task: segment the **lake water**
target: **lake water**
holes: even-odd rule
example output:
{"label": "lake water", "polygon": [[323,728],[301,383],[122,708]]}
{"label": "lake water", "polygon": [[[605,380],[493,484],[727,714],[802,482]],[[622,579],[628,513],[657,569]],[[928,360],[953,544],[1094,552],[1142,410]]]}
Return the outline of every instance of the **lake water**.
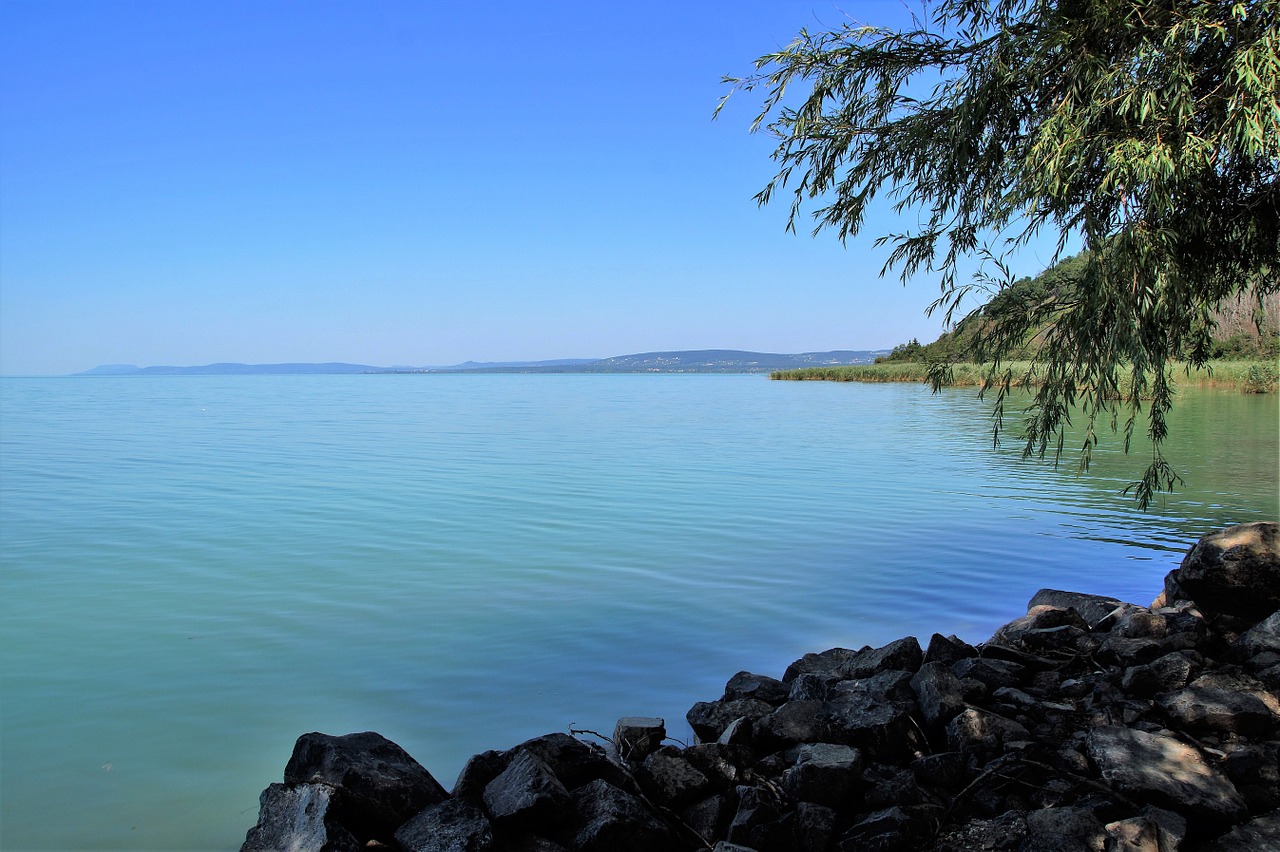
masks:
{"label": "lake water", "polygon": [[93,379],[6,379],[0,382],[0,711],[0,848],[15,849],[236,849],[255,820],[259,790],[279,778],[299,733],[377,730],[402,745],[449,787],[468,755],[571,726],[608,733],[620,715],[663,715],[673,736],[689,737],[682,715],[693,702],[719,697],[726,679],[741,668],[777,676],[797,656],[834,646],[854,647],[937,631],[980,642],[1044,586],[1097,592],[1147,604],[1193,540],[1217,526],[1277,517],[1277,397],[1187,391],[1174,414],[1169,452],[1188,484],[1145,515],[1116,494],[1143,466],[1107,447],[1089,475],[1020,460],[1017,446],[990,447],[986,405],[969,389],[933,395],[920,386],[771,382],[759,376],[373,375]]}

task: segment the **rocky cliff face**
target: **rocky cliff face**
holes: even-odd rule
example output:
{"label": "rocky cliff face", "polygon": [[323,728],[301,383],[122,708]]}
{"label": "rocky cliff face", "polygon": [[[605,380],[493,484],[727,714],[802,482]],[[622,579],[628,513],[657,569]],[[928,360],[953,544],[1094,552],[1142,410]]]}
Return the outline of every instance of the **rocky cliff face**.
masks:
{"label": "rocky cliff face", "polygon": [[977,647],[935,633],[924,647],[912,636],[879,648],[833,649],[797,660],[778,678],[743,671],[731,677],[721,698],[695,704],[687,715],[698,741],[689,747],[666,746],[662,719],[624,718],[606,748],[565,734],[548,734],[506,751],[478,754],[467,763],[450,794],[400,748],[374,733],[301,736],[281,783],[262,792],[259,822],[249,832],[241,852],[386,848],[423,852],[650,852],[711,849],[727,852],[857,852],[864,850],[1016,850],[1026,852],[1146,852],[1280,849],[1280,528],[1266,522],[1235,527],[1202,538],[1165,582],[1165,590],[1149,608],[1084,593],[1041,590],[1026,611]]}

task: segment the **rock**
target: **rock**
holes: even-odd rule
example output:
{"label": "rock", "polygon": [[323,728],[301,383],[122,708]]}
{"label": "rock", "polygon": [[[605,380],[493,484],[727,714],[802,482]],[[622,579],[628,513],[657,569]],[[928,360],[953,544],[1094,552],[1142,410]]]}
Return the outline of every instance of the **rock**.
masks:
{"label": "rock", "polygon": [[641,761],[658,748],[666,737],[665,723],[663,719],[652,717],[625,717],[617,721],[613,736],[613,741],[619,757],[631,761]]}
{"label": "rock", "polygon": [[1128,819],[1111,822],[1106,825],[1106,832],[1109,838],[1108,852],[1161,852],[1159,826],[1148,817],[1134,817]]}
{"label": "rock", "polygon": [[343,794],[335,800],[338,818],[359,841],[374,839],[389,843],[398,827],[424,808],[447,799],[448,795],[431,774],[395,743],[374,732],[334,736],[312,732],[299,737],[284,772],[284,781],[290,785],[322,783],[338,788]]}
{"label": "rock", "polygon": [[552,824],[569,800],[569,792],[544,761],[529,751],[521,750],[512,759],[505,770],[486,786],[483,797],[484,805],[495,822],[533,829]]}
{"label": "rock", "polygon": [[1238,826],[1202,848],[1200,852],[1280,852],[1280,811],[1273,811],[1256,817]]}
{"label": "rock", "polygon": [[1266,734],[1276,723],[1276,717],[1261,699],[1248,693],[1195,685],[1157,696],[1158,705],[1176,725],[1194,731],[1229,732],[1248,735]]}
{"label": "rock", "polygon": [[789,665],[785,671],[782,679],[784,683],[791,684],[800,674],[815,674],[833,677],[839,677],[839,671],[844,664],[856,658],[860,652],[842,648],[833,648],[823,652],[807,654],[803,657]]}
{"label": "rock", "polygon": [[1192,671],[1191,657],[1184,652],[1176,652],[1161,656],[1144,665],[1130,667],[1125,670],[1121,682],[1121,688],[1128,694],[1144,698],[1150,697],[1159,692],[1166,692],[1184,687],[1189,681]]}
{"label": "rock", "polygon": [[787,700],[791,701],[814,700],[824,700],[828,697],[831,686],[839,679],[835,676],[812,673],[802,673],[792,680]]}
{"label": "rock", "polygon": [[1222,764],[1223,770],[1244,799],[1252,813],[1263,813],[1280,807],[1280,742],[1273,741],[1253,744],[1242,743],[1232,746]]}
{"label": "rock", "polygon": [[949,750],[980,755],[989,758],[1000,752],[1010,742],[1029,740],[1031,735],[1023,725],[994,714],[969,707],[958,715],[947,725],[946,733]]}
{"label": "rock", "polygon": [[486,852],[494,848],[494,834],[491,824],[480,807],[466,799],[454,798],[427,808],[400,827],[394,835],[404,852]]}
{"label": "rock", "polygon": [[976,649],[954,636],[945,637],[935,632],[931,637],[922,659],[922,664],[936,662],[950,664],[969,657],[975,657],[979,654]]}
{"label": "rock", "polygon": [[462,798],[478,803],[482,800],[485,787],[505,769],[510,760],[510,752],[490,750],[473,756],[467,761],[454,784],[452,796]]}
{"label": "rock", "polygon": [[723,700],[746,698],[758,699],[777,707],[789,699],[790,685],[771,677],[740,671],[727,682]]}
{"label": "rock", "polygon": [[1096,728],[1088,732],[1086,740],[1089,755],[1105,782],[1124,795],[1151,802],[1187,815],[1217,821],[1230,821],[1241,817],[1248,811],[1245,802],[1227,777],[1207,762],[1199,751],[1170,737],[1116,726]]}
{"label": "rock", "polygon": [[715,742],[732,722],[740,718],[744,718],[752,722],[773,712],[775,708],[771,705],[760,700],[747,698],[727,701],[699,702],[693,705],[686,715],[686,719],[700,742]]}
{"label": "rock", "polygon": [[1099,624],[1114,610],[1122,605],[1121,601],[1110,597],[1049,589],[1041,589],[1032,597],[1027,606],[1028,612],[1039,606],[1046,606],[1074,609],[1088,626]]}
{"label": "rock", "polygon": [[799,748],[795,765],[782,774],[782,786],[785,792],[796,800],[814,803],[834,808],[841,806],[853,791],[862,769],[862,754],[856,749],[844,745],[825,743],[806,744]]}
{"label": "rock", "polygon": [[1211,618],[1223,616],[1245,620],[1252,625],[1280,608],[1280,524],[1273,522],[1257,522],[1235,526],[1203,536],[1190,550],[1178,568],[1166,577],[1165,592],[1167,602],[1184,599],[1191,599],[1205,615]]}
{"label": "rock", "polygon": [[751,750],[747,747],[714,743],[707,743],[687,747],[682,752],[682,757],[709,780],[714,788],[719,790],[734,786],[740,782],[742,770],[749,765],[753,757]]}
{"label": "rock", "polygon": [[728,746],[733,745],[749,746],[754,738],[754,725],[748,717],[739,717],[731,722],[722,732],[716,740],[715,744]]}
{"label": "rock", "polygon": [[1278,610],[1240,636],[1238,644],[1242,652],[1247,656],[1253,657],[1268,652],[1280,652],[1280,610]]}
{"label": "rock", "polygon": [[355,852],[363,845],[334,817],[332,804],[342,793],[329,784],[311,783],[292,785],[273,783],[260,794],[260,810],[257,824],[248,831],[240,852],[277,852],[282,849],[297,852]]}
{"label": "rock", "polygon": [[603,780],[596,780],[574,791],[571,797],[572,819],[562,839],[569,852],[672,852],[682,848],[671,829],[641,800]]}
{"label": "rock", "polygon": [[[1065,645],[1064,637],[1074,638],[1087,630],[1088,626],[1082,618],[1074,609],[1045,605],[1038,605],[1030,608],[1027,615],[1001,626],[985,644],[1039,650],[1055,645]],[[1047,631],[1053,631],[1047,640],[1039,637]],[[1071,628],[1077,632],[1064,633],[1062,628]]]}
{"label": "rock", "polygon": [[1107,831],[1090,810],[1078,807],[1035,809],[1026,814],[1028,835],[1019,848],[1019,852],[1105,852],[1107,840]]}
{"label": "rock", "polygon": [[756,738],[764,749],[779,749],[800,743],[813,741],[820,738],[821,729],[820,716],[825,702],[817,701],[789,701],[770,714],[757,721],[755,728]]}
{"label": "rock", "polygon": [[961,825],[945,830],[940,834],[935,849],[939,852],[989,852],[1016,849],[1027,836],[1028,831],[1025,814],[1017,811],[1008,811],[993,819],[973,819]]}
{"label": "rock", "polygon": [[836,846],[837,852],[888,852],[910,848],[917,841],[929,835],[934,828],[936,816],[941,812],[933,808],[895,806],[874,812],[851,827]]}
{"label": "rock", "polygon": [[924,756],[914,761],[910,766],[919,785],[948,790],[958,790],[964,785],[966,768],[964,754],[956,751],[947,751]]}
{"label": "rock", "polygon": [[588,744],[563,733],[552,733],[528,740],[511,750],[512,756],[524,751],[538,757],[570,792],[594,780],[604,780],[612,785],[631,792],[635,792],[634,783],[627,772],[611,761],[601,747]]}
{"label": "rock", "polygon": [[710,793],[712,784],[708,777],[693,766],[677,748],[659,750],[646,758],[639,772],[641,787],[651,800],[663,806],[678,808],[694,802]]}
{"label": "rock", "polygon": [[781,814],[781,804],[778,798],[772,791],[753,786],[743,785],[735,788],[739,804],[726,833],[726,838],[729,842],[755,847],[767,826],[777,821]]}
{"label": "rock", "polygon": [[964,708],[964,691],[959,680],[944,662],[931,662],[924,664],[912,678],[910,684],[931,737],[941,733],[946,723]]}
{"label": "rock", "polygon": [[971,679],[979,681],[990,690],[1005,686],[1019,686],[1026,669],[1023,665],[1010,661],[982,658],[965,658],[951,665],[951,669],[954,675],[961,680]]}
{"label": "rock", "polygon": [[838,815],[835,810],[812,802],[802,801],[797,804],[795,813],[796,821],[795,832],[796,842],[795,846],[796,852],[824,852],[828,849],[836,827]]}
{"label": "rock", "polygon": [[923,662],[923,653],[916,637],[908,636],[879,648],[861,650],[852,658],[844,661],[837,670],[842,677],[850,679],[870,678],[887,670],[915,672]]}
{"label": "rock", "polygon": [[712,848],[712,852],[758,852],[755,849],[737,844],[721,840],[717,842]]}
{"label": "rock", "polygon": [[887,700],[883,693],[860,691],[847,691],[834,695],[822,705],[819,717],[821,736],[827,741],[856,747],[874,759],[891,762],[904,761],[912,758],[924,745],[910,716],[914,703]]}
{"label": "rock", "polygon": [[717,837],[722,836],[735,811],[737,803],[735,794],[730,790],[712,796],[687,808],[682,814],[682,819],[686,826],[701,838],[705,844],[713,843]]}

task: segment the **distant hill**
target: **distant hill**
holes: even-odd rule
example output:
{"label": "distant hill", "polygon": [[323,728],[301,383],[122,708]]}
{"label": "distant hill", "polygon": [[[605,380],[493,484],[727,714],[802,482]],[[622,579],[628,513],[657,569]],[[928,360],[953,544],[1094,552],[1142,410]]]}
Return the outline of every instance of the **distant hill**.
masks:
{"label": "distant hill", "polygon": [[760,373],[811,366],[829,366],[870,363],[888,350],[847,350],[793,354],[760,353],[735,350],[695,350],[644,353],[601,359],[564,359],[517,362],[467,362],[451,366],[427,367],[386,367],[341,363],[322,363],[257,364],[223,363],[198,366],[164,366],[104,365],[74,375],[81,376],[284,375],[307,374],[462,373]]}

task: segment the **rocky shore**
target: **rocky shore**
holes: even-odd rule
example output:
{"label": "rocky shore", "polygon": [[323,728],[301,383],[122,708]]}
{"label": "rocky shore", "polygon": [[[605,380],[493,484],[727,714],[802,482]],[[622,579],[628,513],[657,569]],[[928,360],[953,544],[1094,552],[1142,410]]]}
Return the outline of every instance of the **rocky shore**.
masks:
{"label": "rocky shore", "polygon": [[687,717],[697,739],[692,746],[671,745],[661,719],[623,718],[605,745],[564,733],[547,734],[510,749],[477,754],[464,767],[450,793],[400,747],[376,733],[300,736],[280,782],[263,790],[258,823],[249,831],[241,852],[390,849],[418,852],[887,852],[902,850],[1060,852],[1218,852],[1280,850],[1280,524],[1257,522],[1206,535],[1190,550],[1150,607],[1077,592],[1042,590],[1030,600],[1027,611],[977,647],[936,633],[924,644],[909,636],[879,648],[833,649],[798,659],[779,678],[742,671],[729,679],[722,697],[693,705]]}

